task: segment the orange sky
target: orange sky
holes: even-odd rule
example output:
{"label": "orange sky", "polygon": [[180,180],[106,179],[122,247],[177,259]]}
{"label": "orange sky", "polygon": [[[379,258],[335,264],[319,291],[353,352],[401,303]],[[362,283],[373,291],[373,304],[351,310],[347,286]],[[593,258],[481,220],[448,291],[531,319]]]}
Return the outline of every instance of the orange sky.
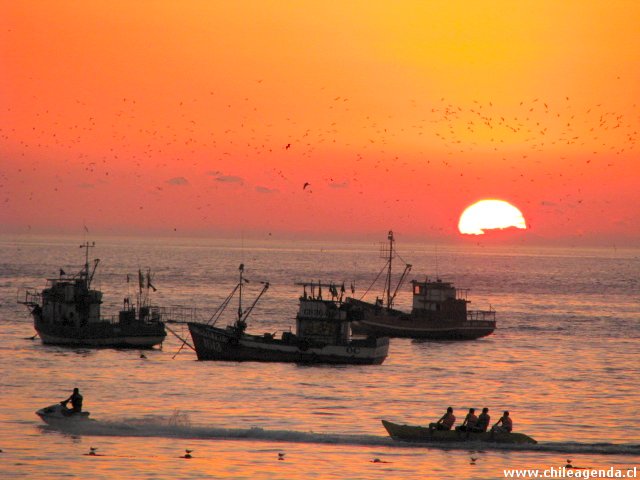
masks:
{"label": "orange sky", "polygon": [[50,232],[83,233],[84,223],[96,234],[140,233],[231,236],[347,236],[366,235],[383,238],[390,227],[405,236],[426,240],[441,236],[456,239],[458,218],[466,206],[482,198],[502,198],[519,207],[531,228],[524,234],[533,240],[637,245],[640,235],[640,170],[637,141],[640,125],[640,3],[631,1],[431,2],[179,1],[5,2],[0,2],[0,232]]}

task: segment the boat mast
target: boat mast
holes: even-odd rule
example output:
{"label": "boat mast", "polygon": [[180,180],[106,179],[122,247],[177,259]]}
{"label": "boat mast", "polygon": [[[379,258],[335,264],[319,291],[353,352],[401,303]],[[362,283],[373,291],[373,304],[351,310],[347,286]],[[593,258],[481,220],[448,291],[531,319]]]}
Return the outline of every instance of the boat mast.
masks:
{"label": "boat mast", "polygon": [[[395,298],[399,289],[413,266],[410,264],[405,264],[405,268],[399,280],[393,293],[391,292],[392,286],[392,265],[393,259],[397,256],[400,260],[404,261],[397,253],[394,248],[394,244],[395,240],[393,232],[391,229],[388,233],[388,237],[389,245],[382,244],[381,257],[386,259],[386,264],[380,272],[374,283],[375,283],[386,267],[387,268],[387,272],[385,284],[383,291],[382,305],[386,306],[387,309],[391,309]],[[384,299],[386,295],[386,305]]]}
{"label": "boat mast", "polygon": [[391,289],[391,282],[392,266],[393,252],[394,238],[393,233],[391,230],[388,232],[389,248],[388,267],[386,283],[387,309],[391,308],[392,304]]}
{"label": "boat mast", "polygon": [[[95,242],[90,243],[87,241],[78,247],[85,249],[85,263],[84,267],[83,274],[86,284],[87,289],[89,289],[90,285],[93,275],[90,275],[89,270],[89,249],[95,247]],[[94,270],[95,273],[95,267]]]}
{"label": "boat mast", "polygon": [[239,296],[238,317],[238,321],[241,321],[243,316],[242,303],[242,292],[244,280],[243,278],[244,264],[240,264],[239,269]]}

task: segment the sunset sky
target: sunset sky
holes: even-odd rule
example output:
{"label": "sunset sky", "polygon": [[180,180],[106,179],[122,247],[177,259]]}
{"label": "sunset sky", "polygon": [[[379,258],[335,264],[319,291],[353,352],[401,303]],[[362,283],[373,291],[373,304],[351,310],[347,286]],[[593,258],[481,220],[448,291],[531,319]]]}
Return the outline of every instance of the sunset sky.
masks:
{"label": "sunset sky", "polygon": [[415,239],[459,239],[458,219],[465,208],[479,199],[503,199],[521,209],[529,228],[517,233],[531,240],[638,246],[640,239],[640,105],[640,1],[483,1],[348,2],[340,1],[92,1],[0,1],[0,233],[83,233],[84,224],[92,233],[178,235],[312,237],[361,236],[385,238],[387,229]]}

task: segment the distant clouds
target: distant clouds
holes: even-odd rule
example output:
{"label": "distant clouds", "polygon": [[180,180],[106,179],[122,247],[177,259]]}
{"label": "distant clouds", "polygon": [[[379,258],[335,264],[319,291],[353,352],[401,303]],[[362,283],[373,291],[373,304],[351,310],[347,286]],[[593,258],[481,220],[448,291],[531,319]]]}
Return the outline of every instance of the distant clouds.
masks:
{"label": "distant clouds", "polygon": [[269,194],[278,193],[278,191],[277,189],[273,189],[266,187],[261,186],[257,186],[256,185],[255,190],[260,193]]}
{"label": "distant clouds", "polygon": [[243,184],[244,182],[243,178],[238,176],[230,175],[220,175],[216,172],[217,173],[210,173],[210,175],[213,175],[215,181],[229,183],[239,184]]}
{"label": "distant clouds", "polygon": [[343,189],[348,188],[349,184],[350,183],[346,180],[344,181],[339,183],[335,182],[331,182],[329,185],[329,187],[336,189]]}
{"label": "distant clouds", "polygon": [[183,177],[175,177],[166,181],[167,184],[171,185],[180,186],[189,185],[189,183],[187,179]]}

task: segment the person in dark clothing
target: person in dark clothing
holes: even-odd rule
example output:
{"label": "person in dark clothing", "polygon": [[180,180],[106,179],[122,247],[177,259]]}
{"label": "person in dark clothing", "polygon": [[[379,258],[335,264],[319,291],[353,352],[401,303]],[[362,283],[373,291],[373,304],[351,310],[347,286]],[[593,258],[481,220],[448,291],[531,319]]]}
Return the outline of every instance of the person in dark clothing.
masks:
{"label": "person in dark clothing", "polygon": [[470,407],[469,411],[461,425],[455,428],[456,431],[467,432],[476,431],[474,430],[478,420],[478,418],[475,414],[475,409]]}
{"label": "person in dark clothing", "polygon": [[480,414],[473,430],[475,432],[486,432],[490,423],[490,416],[488,413],[489,409],[485,407]]}
{"label": "person in dark clothing", "polygon": [[83,398],[80,393],[78,388],[74,388],[73,392],[69,398],[61,402],[62,405],[66,407],[67,403],[71,402],[72,407],[71,409],[72,413],[80,413],[82,410],[82,406]]}

